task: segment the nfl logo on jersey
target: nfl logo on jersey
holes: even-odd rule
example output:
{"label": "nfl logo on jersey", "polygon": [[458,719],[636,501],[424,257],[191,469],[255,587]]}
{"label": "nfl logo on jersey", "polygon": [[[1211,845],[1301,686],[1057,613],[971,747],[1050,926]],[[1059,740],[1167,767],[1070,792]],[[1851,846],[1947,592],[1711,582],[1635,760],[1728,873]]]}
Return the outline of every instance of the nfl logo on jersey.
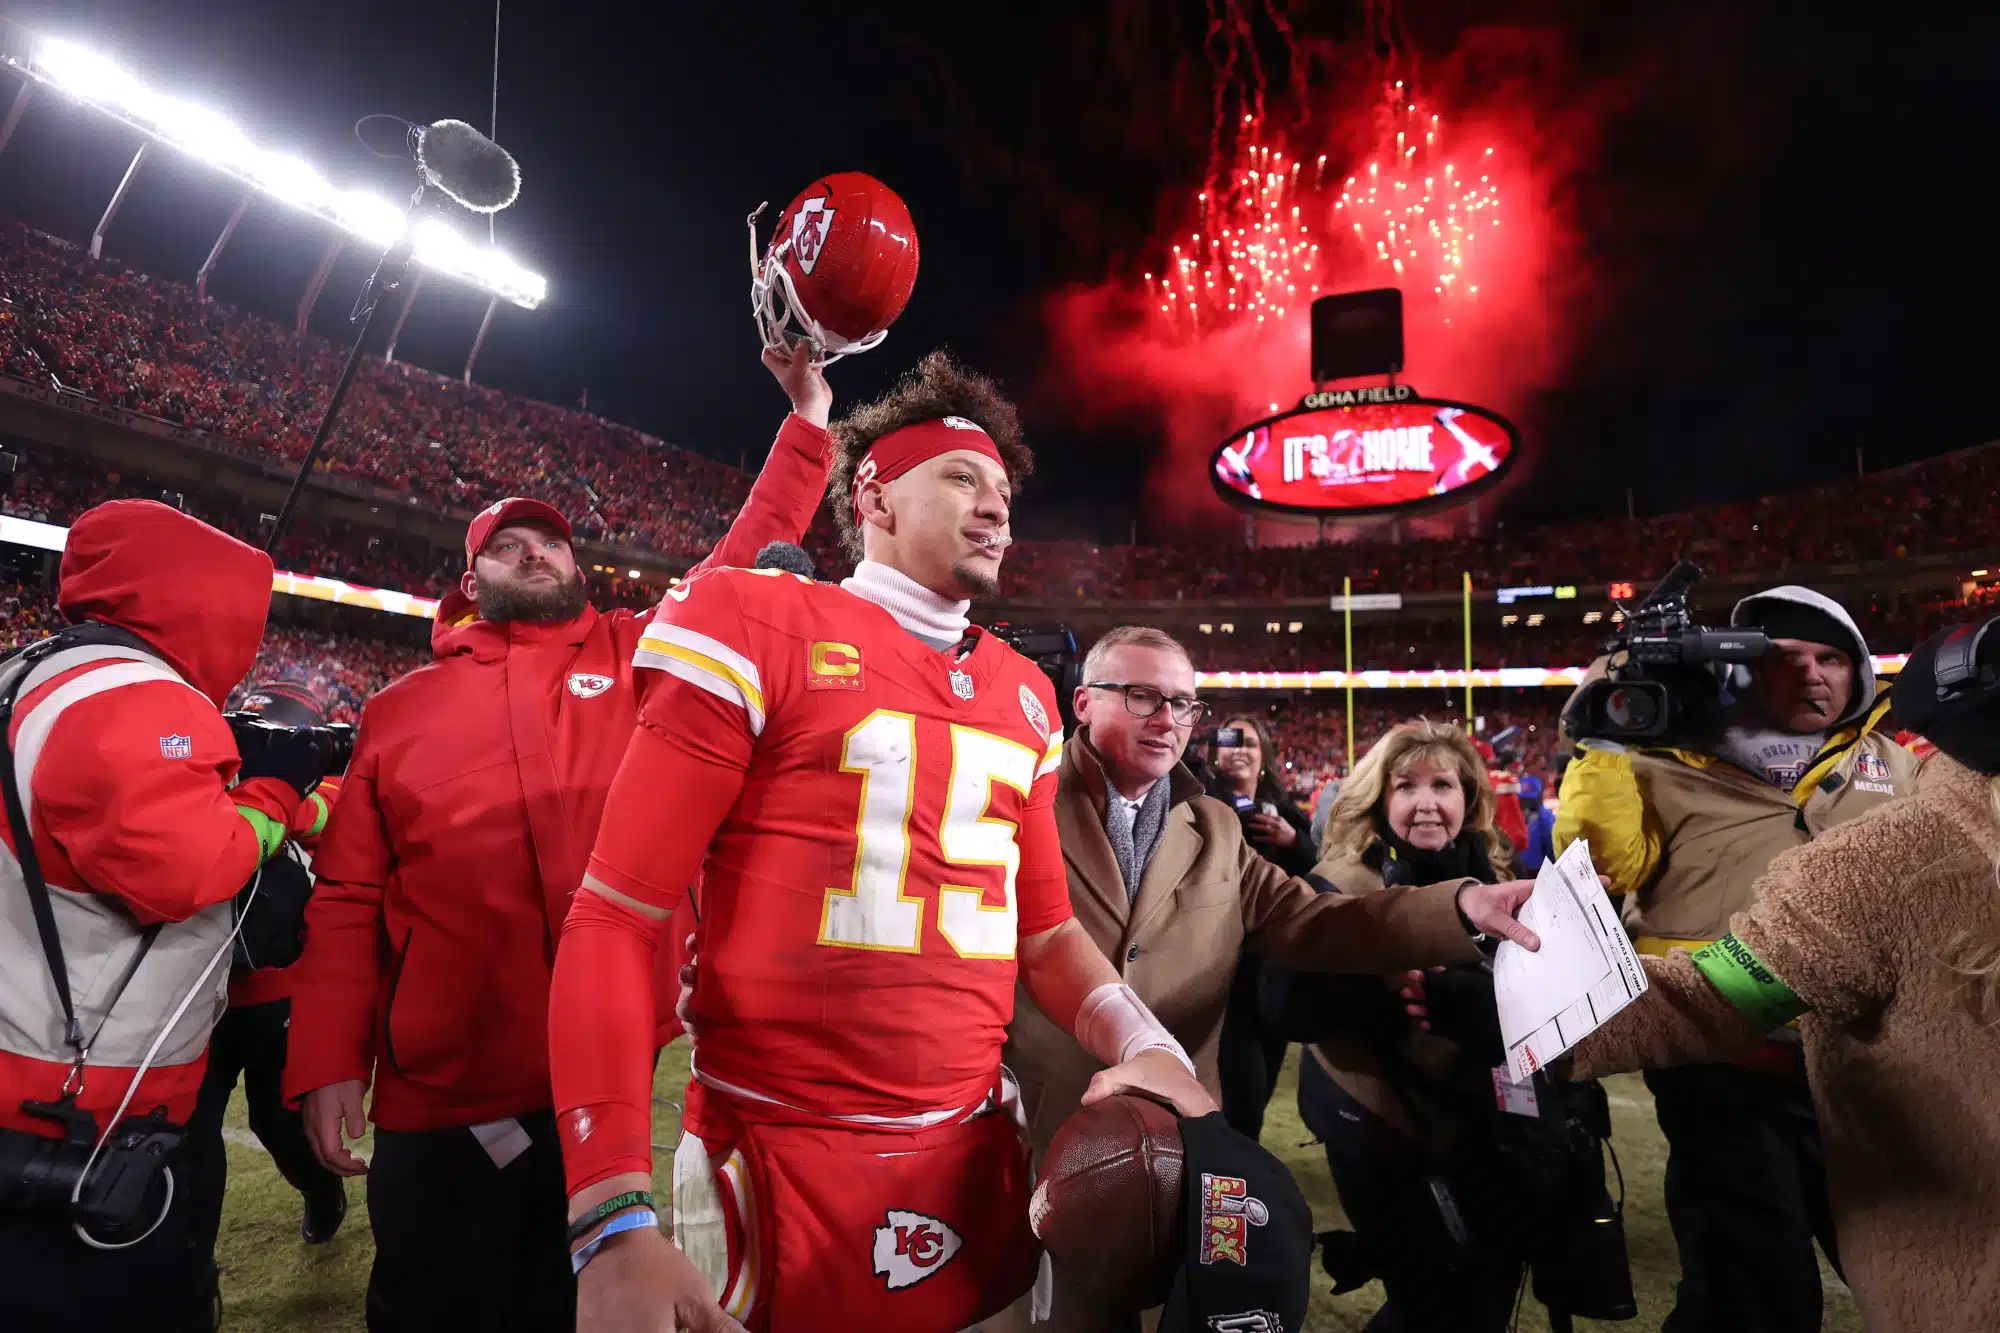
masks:
{"label": "nfl logo on jersey", "polygon": [[1859,777],[1879,781],[1886,781],[1890,776],[1886,763],[1878,756],[1872,753],[1863,753],[1856,761],[1856,772]]}
{"label": "nfl logo on jersey", "polygon": [[161,758],[171,760],[184,760],[190,758],[192,749],[191,736],[175,734],[159,737],[159,745]]}

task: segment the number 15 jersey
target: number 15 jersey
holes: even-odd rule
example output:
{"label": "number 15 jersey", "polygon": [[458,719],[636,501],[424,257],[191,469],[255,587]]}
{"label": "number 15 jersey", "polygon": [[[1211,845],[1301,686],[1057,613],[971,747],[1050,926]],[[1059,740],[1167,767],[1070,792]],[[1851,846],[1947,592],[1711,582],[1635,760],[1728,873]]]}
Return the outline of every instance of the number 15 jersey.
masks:
{"label": "number 15 jersey", "polygon": [[[655,614],[634,663],[661,672],[643,703],[645,725],[695,758],[744,773],[741,792],[710,843],[698,897],[697,1067],[704,1082],[829,1118],[901,1118],[968,1107],[992,1090],[1014,1002],[1016,939],[1052,929],[1071,915],[1052,810],[1062,739],[1052,688],[1036,665],[979,628],[952,650],[931,649],[877,604],[841,588],[774,571],[717,569],[674,589]],[[604,865],[602,844],[592,871],[618,890],[652,902],[672,901],[683,886],[648,883],[644,866]],[[673,792],[659,793],[658,821],[671,829]]]}

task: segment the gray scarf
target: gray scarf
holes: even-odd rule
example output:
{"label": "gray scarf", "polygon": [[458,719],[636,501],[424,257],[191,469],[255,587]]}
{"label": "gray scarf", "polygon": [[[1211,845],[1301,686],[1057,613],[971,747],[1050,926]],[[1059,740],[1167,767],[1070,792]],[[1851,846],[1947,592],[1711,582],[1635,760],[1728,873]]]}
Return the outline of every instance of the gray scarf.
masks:
{"label": "gray scarf", "polygon": [[1106,833],[1125,884],[1129,901],[1135,900],[1145,873],[1160,844],[1171,803],[1171,780],[1163,777],[1151,787],[1135,812],[1108,785],[1106,795]]}

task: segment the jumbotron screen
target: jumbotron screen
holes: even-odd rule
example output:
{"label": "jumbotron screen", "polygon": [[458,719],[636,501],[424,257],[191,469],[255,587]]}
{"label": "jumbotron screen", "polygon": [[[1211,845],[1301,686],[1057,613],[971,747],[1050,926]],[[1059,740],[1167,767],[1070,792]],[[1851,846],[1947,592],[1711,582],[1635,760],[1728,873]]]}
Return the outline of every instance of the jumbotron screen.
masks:
{"label": "jumbotron screen", "polygon": [[1393,402],[1367,401],[1332,407],[1307,406],[1251,425],[1220,445],[1211,462],[1211,482],[1224,500],[1242,507],[1303,516],[1341,515],[1402,509],[1470,498],[1468,493],[1503,474],[1519,448],[1519,433],[1511,423],[1487,410],[1466,404],[1412,396]]}

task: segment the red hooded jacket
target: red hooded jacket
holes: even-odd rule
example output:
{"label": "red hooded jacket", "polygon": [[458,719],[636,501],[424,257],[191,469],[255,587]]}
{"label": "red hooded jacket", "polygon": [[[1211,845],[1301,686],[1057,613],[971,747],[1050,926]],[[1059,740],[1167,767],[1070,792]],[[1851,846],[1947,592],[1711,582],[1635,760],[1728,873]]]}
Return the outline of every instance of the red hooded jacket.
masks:
{"label": "red hooded jacket", "polygon": [[[19,761],[29,764],[30,827],[45,880],[56,893],[116,899],[132,923],[184,922],[241,890],[263,857],[254,817],[289,825],[301,804],[295,791],[275,778],[258,778],[229,789],[241,761],[220,707],[252,664],[262,638],[271,593],[272,563],[263,553],[162,503],[120,499],[82,514],[70,530],[61,568],[60,607],[71,620],[103,622],[138,634],[186,683],[156,676],[89,693],[64,687],[126,664],[102,660],[62,671],[28,688],[17,701],[11,737]],[[164,934],[114,1012],[139,1040],[162,1025],[188,982],[179,975],[170,934]],[[10,1044],[0,1048],[0,1126],[52,1133],[52,1125],[19,1112],[23,1099],[55,1101],[69,1066],[25,1054]],[[194,1055],[152,1068],[131,1104],[141,1110],[163,1103],[177,1122],[190,1115],[205,1065],[206,1026],[191,1026],[184,1047]],[[108,1024],[90,1066],[79,1103],[104,1121],[122,1097],[138,1061],[107,1053],[126,1044]],[[32,928],[0,957],[15,980],[47,974]],[[65,924],[63,944],[86,1029],[102,1016],[83,1011],[93,969]],[[60,710],[34,754],[30,721],[44,704]],[[214,1009],[191,1005],[184,1025],[213,1024],[221,1001],[219,973]],[[13,869],[13,837],[0,817],[6,869]],[[15,1032],[34,1026],[25,1015],[9,1014]]]}
{"label": "red hooded jacket", "polygon": [[[593,610],[559,624],[485,623],[456,592],[442,603],[433,633],[434,662],[380,691],[366,706],[341,798],[316,854],[305,951],[295,972],[285,1092],[289,1099],[340,1081],[374,1079],[371,1119],[385,1129],[418,1130],[463,1126],[550,1107],[546,1013],[557,940],[598,831],[605,797],[636,723],[640,686],[631,659],[652,613]],[[742,511],[704,564],[748,565],[764,543],[800,539],[825,491],[827,433],[790,415]],[[659,952],[661,1012],[670,1015],[678,988],[670,949]]]}

